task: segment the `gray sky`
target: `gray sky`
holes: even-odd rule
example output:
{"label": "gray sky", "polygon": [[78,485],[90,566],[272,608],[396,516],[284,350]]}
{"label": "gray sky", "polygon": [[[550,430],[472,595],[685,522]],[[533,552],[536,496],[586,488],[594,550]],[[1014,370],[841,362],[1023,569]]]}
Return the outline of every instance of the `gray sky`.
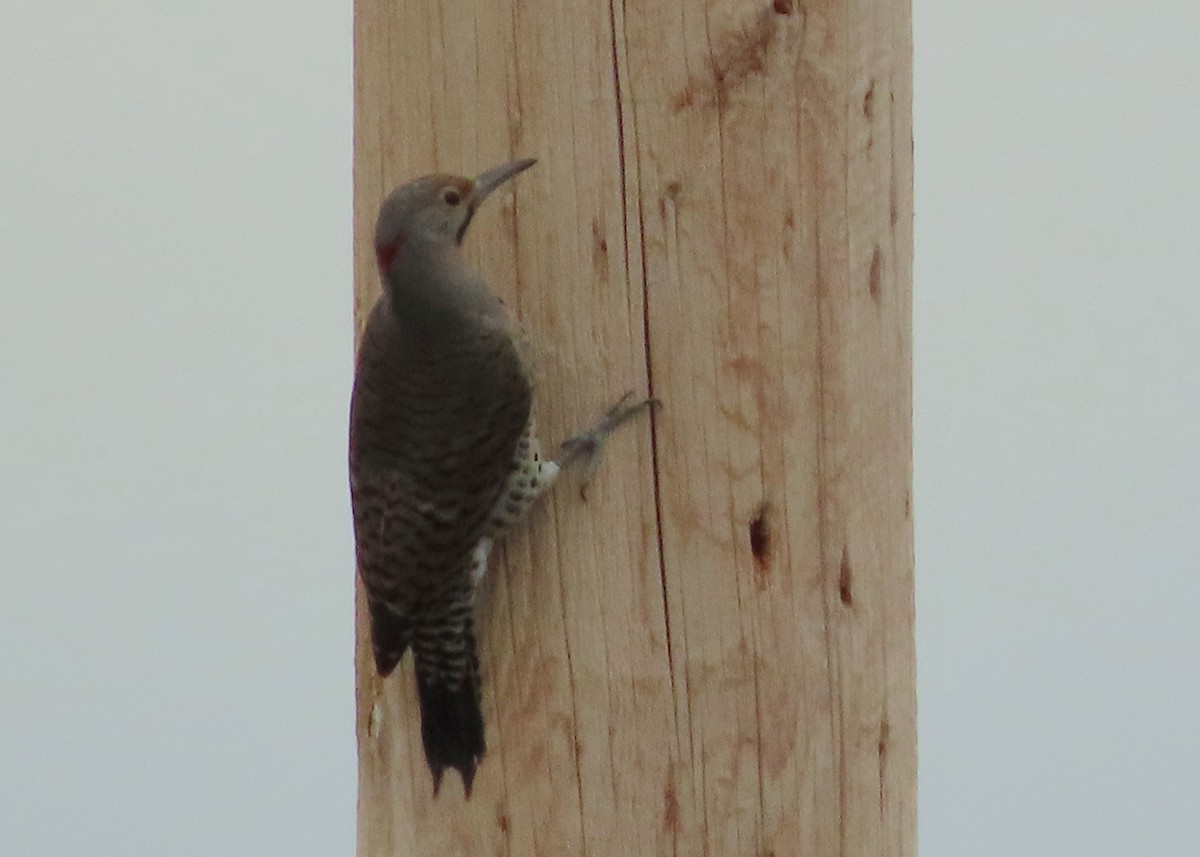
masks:
{"label": "gray sky", "polygon": [[986,5],[939,1],[916,4],[916,160],[915,427],[922,855],[930,856],[1200,855],[1200,690],[1200,271],[1200,63],[1195,59],[1200,13],[1189,3],[1031,2]]}
{"label": "gray sky", "polygon": [[[0,608],[0,855],[323,855],[352,853],[355,796],[349,524],[344,473],[344,432],[351,367],[350,270],[351,4],[113,2],[10,5],[0,36]],[[929,857],[1200,854],[1200,691],[1200,344],[1200,66],[1195,53],[1200,16],[1191,3],[1017,2],[989,5],[917,0],[916,480],[922,855]]]}

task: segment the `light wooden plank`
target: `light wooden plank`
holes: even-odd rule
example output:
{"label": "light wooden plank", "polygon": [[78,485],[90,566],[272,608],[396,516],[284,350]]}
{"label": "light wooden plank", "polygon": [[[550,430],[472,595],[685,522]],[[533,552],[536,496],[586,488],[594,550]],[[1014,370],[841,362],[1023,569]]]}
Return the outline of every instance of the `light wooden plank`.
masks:
{"label": "light wooden plank", "polygon": [[431,170],[476,171],[515,155],[542,158],[505,199],[490,202],[472,228],[472,252],[494,288],[519,312],[537,345],[539,416],[546,442],[557,442],[627,388],[652,389],[665,402],[652,435],[645,424],[617,437],[586,503],[564,485],[508,547],[480,599],[489,749],[469,804],[452,781],[434,803],[420,750],[410,664],[383,685],[373,675],[359,604],[360,854],[678,855],[911,854],[915,851],[915,723],[911,498],[911,49],[908,5],[898,0],[762,4],[669,2],[437,4],[358,0],[356,7],[356,317],[360,322],[378,288],[368,243],[377,204],[392,184]]}

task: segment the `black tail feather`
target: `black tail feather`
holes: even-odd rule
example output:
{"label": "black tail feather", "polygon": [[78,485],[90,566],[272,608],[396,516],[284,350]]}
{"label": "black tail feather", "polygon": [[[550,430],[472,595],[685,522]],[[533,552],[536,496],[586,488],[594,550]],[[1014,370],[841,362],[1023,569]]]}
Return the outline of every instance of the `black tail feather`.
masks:
{"label": "black tail feather", "polygon": [[485,753],[484,726],[480,702],[478,668],[470,669],[453,688],[436,678],[423,677],[419,668],[417,684],[425,755],[433,777],[435,798],[439,792],[443,774],[447,767],[456,769],[462,778],[466,795],[469,798],[477,765]]}

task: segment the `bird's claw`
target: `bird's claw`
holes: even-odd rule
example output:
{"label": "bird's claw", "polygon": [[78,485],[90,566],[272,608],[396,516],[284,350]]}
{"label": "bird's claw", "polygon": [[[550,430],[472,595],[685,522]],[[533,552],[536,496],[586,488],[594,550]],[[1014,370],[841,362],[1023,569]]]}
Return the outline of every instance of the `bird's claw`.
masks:
{"label": "bird's claw", "polygon": [[642,411],[662,406],[658,400],[649,398],[630,403],[635,391],[629,390],[617,401],[594,426],[567,439],[560,447],[559,463],[562,468],[583,461],[585,469],[580,491],[581,498],[587,500],[587,489],[599,466],[605,441],[617,428]]}

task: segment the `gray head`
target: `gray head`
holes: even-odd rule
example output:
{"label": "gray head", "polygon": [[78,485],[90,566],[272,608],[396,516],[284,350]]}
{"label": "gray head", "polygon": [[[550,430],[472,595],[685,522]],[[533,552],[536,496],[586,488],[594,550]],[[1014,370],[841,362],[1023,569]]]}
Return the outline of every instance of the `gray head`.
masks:
{"label": "gray head", "polygon": [[444,174],[429,175],[414,180],[395,189],[382,204],[376,226],[374,244],[380,273],[387,273],[404,254],[406,246],[423,245],[427,247],[447,246],[461,244],[467,228],[477,208],[491,192],[536,162],[532,159],[519,159],[491,168],[474,179]]}

